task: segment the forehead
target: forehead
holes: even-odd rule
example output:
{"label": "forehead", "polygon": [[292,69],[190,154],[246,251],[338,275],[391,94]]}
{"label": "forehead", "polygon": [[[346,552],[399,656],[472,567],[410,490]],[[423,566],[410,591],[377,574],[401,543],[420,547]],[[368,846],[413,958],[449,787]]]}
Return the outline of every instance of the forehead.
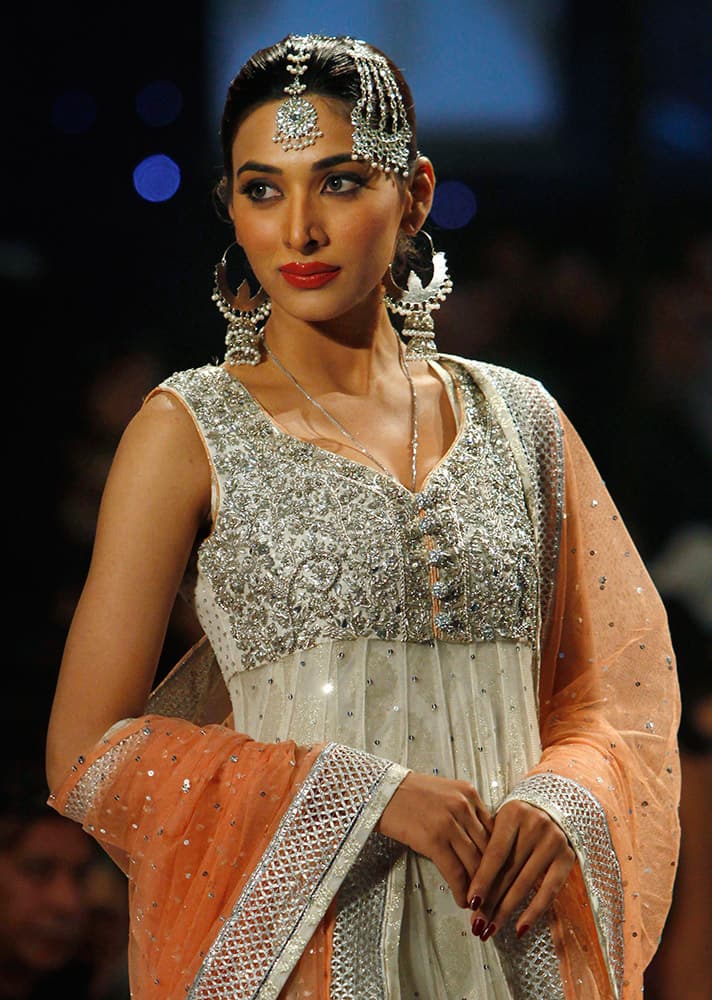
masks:
{"label": "forehead", "polygon": [[352,129],[349,106],[334,100],[308,94],[302,95],[317,111],[317,127],[323,134],[314,144],[303,149],[285,151],[279,142],[272,141],[277,129],[276,118],[277,112],[284,102],[280,100],[274,100],[259,106],[246,117],[237,130],[233,144],[233,154],[235,166],[239,166],[238,157],[255,159],[277,165],[288,165],[302,159],[309,161],[321,158],[336,151],[343,152],[350,151],[352,147]]}

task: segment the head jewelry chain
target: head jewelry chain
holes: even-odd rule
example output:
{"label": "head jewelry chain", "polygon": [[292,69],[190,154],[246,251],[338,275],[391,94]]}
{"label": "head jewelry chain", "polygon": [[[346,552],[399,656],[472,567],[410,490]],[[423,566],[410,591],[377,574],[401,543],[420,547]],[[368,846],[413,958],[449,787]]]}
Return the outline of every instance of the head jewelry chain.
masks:
{"label": "head jewelry chain", "polygon": [[[359,97],[351,113],[352,133],[352,158],[368,161],[376,168],[406,175],[409,169],[410,145],[412,133],[401,93],[387,60],[362,41],[347,37],[339,39],[348,50],[359,78]],[[274,51],[274,60],[284,58],[286,49],[287,72],[294,78],[283,88],[287,98],[279,107],[276,115],[274,141],[281,143],[284,150],[302,149],[315,143],[323,134],[318,127],[318,117],[316,107],[301,95],[308,88],[302,79],[314,48],[318,43],[332,40],[322,36],[310,34],[305,36],[291,35]]]}

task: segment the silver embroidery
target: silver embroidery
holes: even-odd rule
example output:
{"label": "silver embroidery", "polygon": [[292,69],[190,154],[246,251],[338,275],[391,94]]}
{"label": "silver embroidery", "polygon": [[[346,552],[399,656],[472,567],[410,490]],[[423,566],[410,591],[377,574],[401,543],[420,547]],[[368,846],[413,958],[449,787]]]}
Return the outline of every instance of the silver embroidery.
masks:
{"label": "silver embroidery", "polygon": [[402,846],[373,832],[344,882],[337,898],[337,914],[333,933],[330,1000],[385,1000],[386,988],[383,961],[383,933],[389,874],[395,859],[402,850]]}
{"label": "silver embroidery", "polygon": [[[88,767],[67,797],[63,813],[71,819],[84,824],[88,812],[92,806],[103,782],[111,782],[123,767],[128,757],[134,755],[151,730],[147,725],[140,732],[131,734],[110,748]],[[93,828],[87,827],[92,832]]]}
{"label": "silver embroidery", "polygon": [[457,441],[418,494],[412,494],[389,477],[278,431],[247,391],[222,368],[209,366],[175,374],[162,385],[187,401],[205,438],[220,482],[221,503],[214,529],[199,549],[196,610],[217,655],[227,642],[241,652],[239,668],[252,667],[329,639],[347,640],[363,636],[424,643],[437,638],[458,642],[510,639],[534,642],[537,626],[537,580],[534,531],[525,500],[520,474],[508,443],[481,392],[460,366],[451,364],[464,402],[465,417]]}
{"label": "silver embroidery", "polygon": [[573,780],[551,773],[533,775],[525,779],[514,788],[505,801],[516,799],[524,801],[543,809],[557,821],[569,839],[576,852],[589,895],[603,953],[606,958],[616,996],[621,994],[624,963],[624,941],[623,937],[624,899],[621,870],[612,843],[605,812],[590,791]]}
{"label": "silver embroidery", "polygon": [[561,978],[559,963],[549,926],[546,922],[541,922],[533,927],[522,939],[517,939],[515,927],[517,915],[514,915],[493,939],[501,955],[505,975],[515,997],[519,1000],[565,1000]]}
{"label": "silver embroidery", "polygon": [[[228,996],[235,1000],[276,998],[337,889],[356,858],[385,803],[376,799],[387,773],[391,779],[388,797],[392,794],[392,778],[400,781],[407,771],[400,766],[339,744],[329,744],[320,754],[282,820],[272,840],[211,947],[188,995],[189,1000],[217,1000]],[[365,829],[359,830],[359,821],[365,813]]]}
{"label": "silver embroidery", "polygon": [[505,368],[484,363],[465,363],[474,372],[481,371],[492,381],[512,416],[529,468],[535,472],[532,480],[533,494],[533,514],[537,537],[537,553],[541,593],[541,620],[545,636],[551,618],[559,553],[564,485],[563,439],[561,426],[554,399],[538,381]]}

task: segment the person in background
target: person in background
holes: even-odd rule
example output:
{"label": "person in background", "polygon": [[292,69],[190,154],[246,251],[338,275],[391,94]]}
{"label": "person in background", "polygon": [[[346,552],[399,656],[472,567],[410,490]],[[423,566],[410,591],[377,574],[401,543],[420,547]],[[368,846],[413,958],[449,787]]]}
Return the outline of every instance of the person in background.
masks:
{"label": "person in background", "polygon": [[91,972],[83,946],[87,930],[89,874],[97,856],[96,844],[77,824],[61,816],[47,806],[45,786],[38,782],[34,793],[25,773],[10,790],[5,786],[0,803],[0,997],[15,1000],[43,1000],[66,995],[75,1000],[89,1000]]}

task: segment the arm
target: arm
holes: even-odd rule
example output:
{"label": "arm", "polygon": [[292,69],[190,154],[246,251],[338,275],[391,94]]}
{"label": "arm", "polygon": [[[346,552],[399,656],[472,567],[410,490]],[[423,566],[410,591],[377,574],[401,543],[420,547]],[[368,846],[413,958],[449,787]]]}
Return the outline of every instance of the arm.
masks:
{"label": "arm", "polygon": [[210,472],[207,457],[190,417],[176,401],[163,393],[150,398],[129,424],[118,447],[103,494],[89,572],[68,634],[50,717],[46,751],[47,781],[53,789],[79,754],[91,747],[117,720],[142,714],[154,678],[169,618],[196,534],[209,516]]}
{"label": "arm", "polygon": [[196,536],[208,518],[211,473],[200,436],[183,404],[163,393],[151,397],[126,431],[116,455],[103,496],[91,566],[66,645],[47,738],[47,773],[53,808],[81,824],[129,875],[133,935],[130,947],[131,984],[143,997],[161,981],[161,995],[184,995],[196,980],[226,988],[223,948],[247,961],[231,963],[237,983],[284,982],[406,771],[390,762],[340,745],[298,747],[292,742],[260,743],[223,725],[199,725],[173,715],[151,713],[146,707],[170,611]]}

